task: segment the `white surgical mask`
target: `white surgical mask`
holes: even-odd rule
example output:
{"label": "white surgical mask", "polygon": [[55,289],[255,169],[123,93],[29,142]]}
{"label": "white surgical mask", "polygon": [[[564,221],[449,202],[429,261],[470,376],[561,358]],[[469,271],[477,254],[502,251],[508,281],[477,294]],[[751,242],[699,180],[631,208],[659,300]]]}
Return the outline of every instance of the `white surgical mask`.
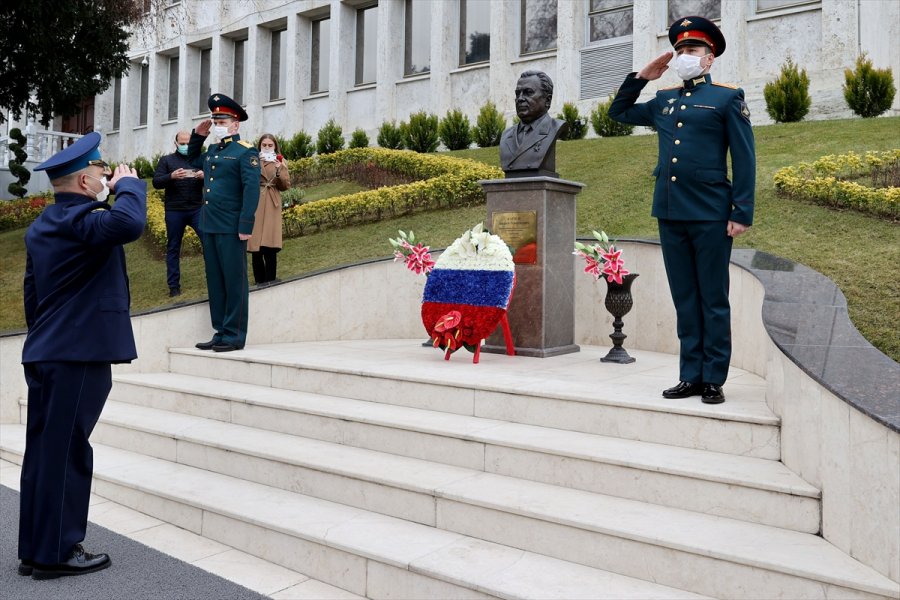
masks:
{"label": "white surgical mask", "polygon": [[276,159],[276,155],[273,150],[268,152],[261,152],[260,154],[260,158],[265,161],[270,162],[274,162]]}
{"label": "white surgical mask", "polygon": [[227,126],[214,126],[213,130],[214,134],[220,141],[229,135]]}
{"label": "white surgical mask", "polygon": [[98,181],[102,184],[103,188],[101,191],[94,193],[97,201],[102,202],[106,201],[106,200],[109,195],[110,191],[106,175],[99,179],[89,175],[86,176],[90,178]]}
{"label": "white surgical mask", "polygon": [[699,76],[703,73],[704,69],[701,65],[701,59],[704,57],[687,54],[680,54],[673,61],[675,70],[678,77],[683,80],[688,80]]}

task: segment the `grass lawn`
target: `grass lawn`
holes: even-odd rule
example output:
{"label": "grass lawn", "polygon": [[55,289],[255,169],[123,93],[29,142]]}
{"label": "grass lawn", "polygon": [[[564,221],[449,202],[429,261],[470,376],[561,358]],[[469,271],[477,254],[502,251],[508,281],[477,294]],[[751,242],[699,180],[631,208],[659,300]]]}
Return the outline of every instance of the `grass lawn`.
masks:
{"label": "grass lawn", "polygon": [[[738,239],[736,246],[753,247],[801,262],[833,279],[848,298],[851,320],[872,343],[896,361],[900,361],[900,225],[850,211],[838,211],[813,204],[782,199],[775,195],[771,177],[778,168],[825,155],[850,151],[883,150],[900,146],[900,117],[875,119],[854,119],[765,126],[755,128],[758,161],[757,198],[754,228]],[[658,238],[656,223],[650,214],[653,180],[651,173],[656,163],[656,135],[560,142],[557,148],[557,166],[561,177],[587,184],[578,198],[577,231],[588,236],[591,229],[604,229],[613,237]],[[279,256],[279,277],[284,278],[326,267],[391,255],[387,237],[394,237],[398,229],[413,229],[418,237],[433,247],[444,247],[466,229],[485,218],[484,206],[421,214],[288,240]],[[165,282],[165,265],[158,252],[143,241],[126,246],[132,293],[132,309],[136,312],[170,303]],[[21,329],[24,325],[21,304],[21,282],[24,266],[23,229],[0,234],[0,254],[4,263],[0,277],[0,330]],[[182,258],[182,300],[205,298],[202,259],[196,255]],[[499,165],[498,148],[458,151],[451,154]],[[356,191],[353,187],[308,191],[307,198]]]}

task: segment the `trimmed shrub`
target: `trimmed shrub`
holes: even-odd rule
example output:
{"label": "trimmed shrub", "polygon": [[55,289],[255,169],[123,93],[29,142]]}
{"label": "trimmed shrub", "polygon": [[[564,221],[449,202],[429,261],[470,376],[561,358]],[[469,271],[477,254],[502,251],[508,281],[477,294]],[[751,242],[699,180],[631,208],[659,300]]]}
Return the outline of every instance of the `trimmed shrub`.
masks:
{"label": "trimmed shrub", "polygon": [[410,115],[409,122],[405,127],[401,126],[405,146],[409,149],[421,153],[435,152],[439,144],[438,130],[439,120],[436,115],[426,113],[422,111]]}
{"label": "trimmed shrub", "polygon": [[404,148],[403,141],[403,134],[400,126],[396,125],[394,121],[389,122],[384,122],[379,129],[377,140],[378,145],[383,148],[400,150]]}
{"label": "trimmed shrub", "polygon": [[292,160],[311,157],[315,152],[315,146],[311,136],[302,130],[294,134],[292,138],[283,142],[279,139],[279,145],[282,155],[288,160]]}
{"label": "trimmed shrub", "polygon": [[152,177],[156,170],[158,166],[160,160],[164,153],[155,153],[150,160],[152,171],[150,176]]}
{"label": "trimmed shrub", "polygon": [[29,226],[43,211],[53,200],[53,195],[51,191],[46,193],[29,196],[18,200],[4,201],[0,201],[0,231],[5,231]]}
{"label": "trimmed shrub", "polygon": [[[160,252],[165,252],[167,238],[165,220],[165,210],[161,191],[152,188],[147,190],[147,230],[150,240]],[[200,253],[201,247],[200,240],[192,228],[186,228],[184,232],[182,249],[182,253]]]}
{"label": "trimmed shrub", "polygon": [[282,209],[285,209],[301,204],[306,193],[300,188],[298,187],[293,187],[281,192]]}
{"label": "trimmed shrub", "polygon": [[27,193],[26,186],[31,176],[31,172],[23,165],[27,159],[27,154],[24,150],[27,141],[19,128],[12,128],[9,132],[9,137],[11,141],[8,145],[9,151],[13,154],[14,158],[8,162],[9,173],[18,179],[10,183],[7,188],[9,193],[18,198],[24,198]]}
{"label": "trimmed shrub", "polygon": [[365,131],[359,128],[354,130],[351,136],[351,140],[349,144],[349,148],[364,148],[369,146],[369,139]]}
{"label": "trimmed shrub", "polygon": [[506,128],[506,122],[502,115],[497,109],[493,102],[488,101],[480,110],[473,131],[473,138],[476,144],[480,147],[490,147],[499,145],[502,133]]}
{"label": "trimmed shrub", "polygon": [[556,117],[565,121],[568,126],[560,139],[565,140],[574,140],[584,138],[587,132],[587,119],[580,116],[577,106],[573,103],[564,103],[561,113]]}
{"label": "trimmed shrub", "polygon": [[605,137],[612,137],[627,136],[632,134],[634,130],[634,126],[616,121],[609,116],[608,112],[615,95],[610,95],[607,100],[599,103],[595,109],[591,112],[590,117],[593,130],[598,136]]}
{"label": "trimmed shrub", "polygon": [[342,128],[335,123],[333,119],[329,119],[323,127],[318,131],[317,143],[316,147],[318,154],[329,154],[341,150],[344,146],[344,140],[342,134]]}
{"label": "trimmed shrub", "polygon": [[138,156],[133,160],[132,166],[137,172],[138,177],[143,179],[152,177],[154,172],[153,164],[146,158],[142,156]]}
{"label": "trimmed shrub", "polygon": [[894,98],[895,90],[892,72],[890,68],[882,69],[875,69],[870,59],[864,53],[856,60],[856,70],[845,69],[845,84],[843,88],[844,96],[848,105],[854,113],[864,118],[869,118],[879,116],[890,108]]}
{"label": "trimmed shrub", "polygon": [[764,87],[764,95],[767,112],[774,121],[780,123],[801,121],[808,112],[811,104],[811,99],[808,93],[809,85],[809,79],[805,69],[799,70],[797,65],[793,63],[792,59],[788,58],[781,68],[780,76],[773,81],[766,83]]}
{"label": "trimmed shrub", "polygon": [[446,116],[441,120],[438,131],[440,139],[449,150],[455,150],[466,149],[472,144],[472,134],[470,124],[466,116],[460,110],[453,110],[447,112]]}

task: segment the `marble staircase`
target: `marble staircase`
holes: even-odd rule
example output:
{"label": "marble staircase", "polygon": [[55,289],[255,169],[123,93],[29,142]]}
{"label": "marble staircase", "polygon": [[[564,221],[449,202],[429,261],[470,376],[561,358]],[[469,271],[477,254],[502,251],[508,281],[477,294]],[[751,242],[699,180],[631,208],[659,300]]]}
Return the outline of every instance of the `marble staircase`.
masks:
{"label": "marble staircase", "polygon": [[[94,434],[96,493],[194,532],[370,598],[900,598],[898,584],[858,562],[821,538],[820,492],[780,463],[779,420],[764,403],[765,382],[756,375],[733,368],[724,405],[703,406],[697,398],[666,402],[658,392],[670,382],[678,357],[639,350],[634,365],[600,364],[604,348],[584,347],[580,353],[546,359],[484,355],[477,366],[464,351],[447,361],[415,340],[359,340],[259,345],[229,355],[171,348],[167,373],[117,373],[112,394]],[[0,425],[0,456],[19,463],[24,446],[24,425]]]}

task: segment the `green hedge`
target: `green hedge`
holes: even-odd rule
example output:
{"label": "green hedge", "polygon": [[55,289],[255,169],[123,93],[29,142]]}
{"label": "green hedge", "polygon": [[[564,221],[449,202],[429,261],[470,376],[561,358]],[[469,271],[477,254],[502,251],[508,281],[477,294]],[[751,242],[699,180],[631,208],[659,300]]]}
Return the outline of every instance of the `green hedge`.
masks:
{"label": "green hedge", "polygon": [[[167,238],[165,220],[165,212],[162,191],[150,188],[147,195],[147,226],[146,231],[154,245],[164,252],[167,244]],[[202,248],[198,237],[189,226],[184,233],[182,247],[182,254],[189,252],[200,252]]]}

